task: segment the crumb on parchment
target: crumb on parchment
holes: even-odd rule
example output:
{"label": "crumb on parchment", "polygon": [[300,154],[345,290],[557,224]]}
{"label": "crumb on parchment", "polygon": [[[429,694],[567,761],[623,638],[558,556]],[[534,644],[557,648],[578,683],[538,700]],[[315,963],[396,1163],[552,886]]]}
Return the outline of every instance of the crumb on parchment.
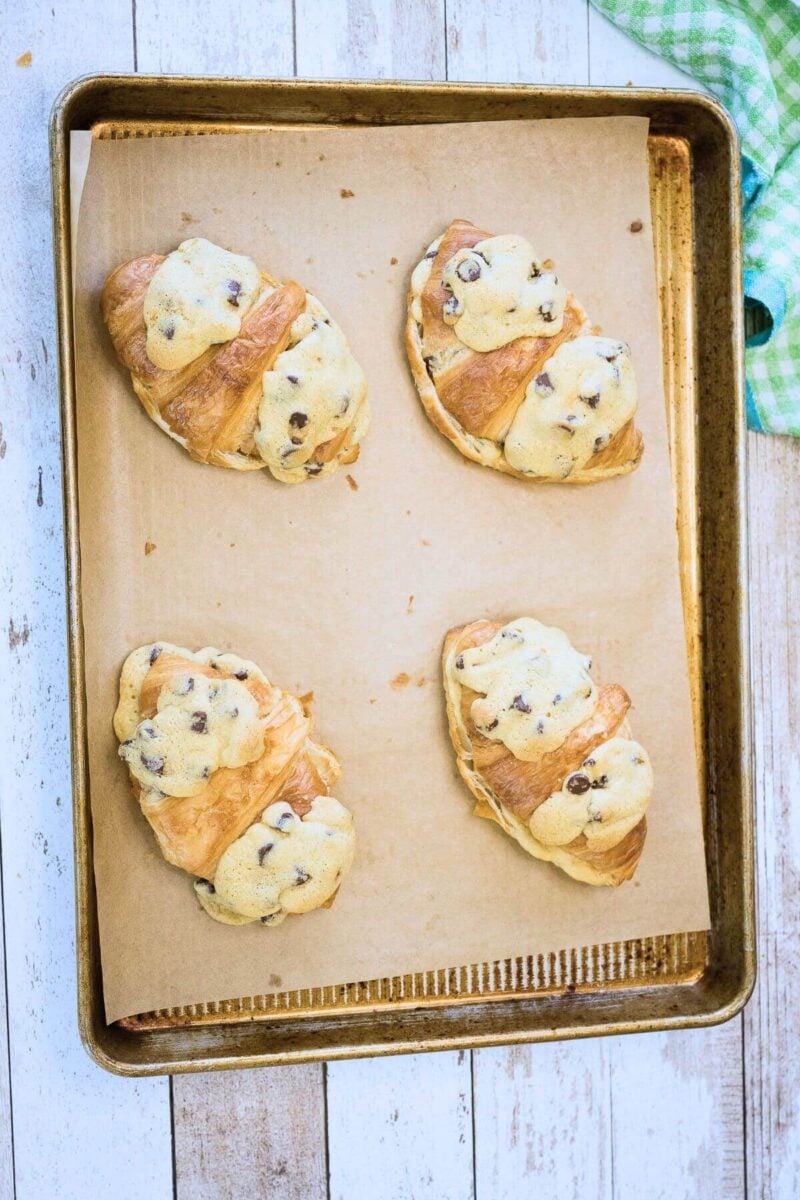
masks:
{"label": "crumb on parchment", "polygon": [[147,540],[144,546],[144,554],[148,556],[156,550],[157,546],[154,542]]}
{"label": "crumb on parchment", "polygon": [[348,473],[345,477],[349,486],[352,491],[356,492],[359,490],[359,486],[357,482],[352,475]]}
{"label": "crumb on parchment", "polygon": [[411,682],[411,677],[405,672],[399,672],[390,682],[390,687],[394,690],[400,690],[406,687]]}
{"label": "crumb on parchment", "polygon": [[27,68],[31,66],[32,60],[32,52],[28,49],[16,59],[16,66],[23,68]]}
{"label": "crumb on parchment", "polygon": [[346,188],[340,188],[340,197],[343,199],[350,198],[354,197],[355,193],[351,190]]}

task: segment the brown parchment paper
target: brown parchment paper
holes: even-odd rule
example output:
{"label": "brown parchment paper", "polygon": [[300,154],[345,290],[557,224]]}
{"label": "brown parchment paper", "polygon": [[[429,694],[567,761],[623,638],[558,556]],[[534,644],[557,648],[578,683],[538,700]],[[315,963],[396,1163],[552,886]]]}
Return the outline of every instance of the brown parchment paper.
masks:
{"label": "brown parchment paper", "polygon": [[[645,119],[622,118],[371,129],[285,129],[255,134],[94,142],[79,217],[76,311],[81,546],[91,793],[104,987],[108,1021],[153,1008],[447,967],[634,937],[707,928],[708,909],[666,435],[649,205]],[[156,639],[229,648],[258,661],[278,683],[299,693],[314,690],[317,734],[340,756],[344,772],[336,793],[356,814],[357,860],[333,907],[270,928],[215,925],[196,905],[189,878],[164,862],[131,794],[111,728],[120,665],[131,648]],[[322,299],[340,321],[369,379],[374,421],[357,463],[331,479],[298,487],[196,464],[147,419],[113,353],[97,309],[104,276],[124,259],[149,251],[166,252],[196,234],[251,256],[274,275],[297,278]],[[402,337],[408,276],[424,247],[458,215],[496,232],[520,231],[546,256],[608,334],[630,341],[640,386],[645,457],[634,475],[584,488],[528,485],[464,461],[425,419],[404,360]],[[656,781],[648,838],[635,881],[616,889],[586,887],[531,859],[497,828],[471,816],[472,799],[455,774],[438,671],[442,638],[451,625],[483,616],[510,618],[524,613],[561,626],[594,660],[598,680],[622,682],[633,698],[632,729],[652,755]]]}

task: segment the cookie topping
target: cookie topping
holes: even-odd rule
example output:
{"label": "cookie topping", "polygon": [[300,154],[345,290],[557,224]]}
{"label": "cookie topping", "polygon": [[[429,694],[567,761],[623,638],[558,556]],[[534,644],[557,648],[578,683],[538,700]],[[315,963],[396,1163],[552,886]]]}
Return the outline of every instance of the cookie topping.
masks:
{"label": "cookie topping", "polygon": [[474,350],[484,352],[496,349],[524,336],[549,337],[561,330],[567,294],[554,275],[537,257],[529,243],[518,235],[503,235],[485,239],[473,247],[460,249],[445,264],[442,274],[442,286],[451,293],[443,305],[443,320],[452,326],[460,342]]}
{"label": "cookie topping", "polygon": [[[289,344],[262,378],[262,395],[254,437],[258,453],[276,477],[288,482],[296,482],[323,472],[323,464],[314,460],[319,447],[342,436],[344,450],[348,446],[343,435],[350,431],[351,442],[357,443],[367,428],[366,382],[361,368],[353,356],[341,329],[331,321],[319,302],[309,296],[307,309],[292,324]],[[290,438],[289,456],[285,455],[287,428]]]}
{"label": "cookie topping", "polygon": [[619,735],[601,744],[583,764],[584,771],[569,775],[562,790],[553,794],[535,810],[529,821],[529,828],[534,837],[543,844],[554,846],[567,845],[582,835],[593,850],[602,851],[617,845],[641,820],[648,806],[653,788],[653,773],[647,754],[637,742]]}
{"label": "cookie topping", "polygon": [[588,464],[592,456],[608,445],[614,436],[634,415],[637,405],[636,383],[627,345],[616,340],[590,335],[575,338],[561,345],[547,361],[545,370],[529,384],[523,401],[516,412],[505,440],[504,453],[507,461],[517,470],[536,477],[551,479],[565,478]]}
{"label": "cookie topping", "polygon": [[212,345],[227,342],[239,333],[243,317],[255,302],[261,289],[261,277],[257,266],[249,258],[231,253],[202,238],[186,240],[165,259],[153,275],[144,298],[144,318],[147,331],[147,355],[156,366],[166,370],[178,370],[202,355]]}
{"label": "cookie topping", "polygon": [[[269,926],[279,924],[288,914],[306,912],[319,907],[331,898],[352,862],[355,845],[352,815],[332,796],[318,796],[307,813],[300,819],[285,802],[276,802],[265,809],[260,818],[225,850],[214,875],[215,896],[209,897],[196,887],[198,899],[209,914],[219,920],[237,923],[257,920]],[[288,822],[284,820],[287,813],[292,817]]]}
{"label": "cookie topping", "polygon": [[459,670],[456,659],[452,666],[457,682],[481,694],[471,705],[471,715],[476,727],[507,746],[517,758],[531,762],[561,744],[572,729],[590,716],[594,707],[595,689],[588,671],[589,659],[574,649],[563,631],[545,626],[530,618],[522,618],[507,625],[483,645],[463,650],[458,657],[464,661]]}

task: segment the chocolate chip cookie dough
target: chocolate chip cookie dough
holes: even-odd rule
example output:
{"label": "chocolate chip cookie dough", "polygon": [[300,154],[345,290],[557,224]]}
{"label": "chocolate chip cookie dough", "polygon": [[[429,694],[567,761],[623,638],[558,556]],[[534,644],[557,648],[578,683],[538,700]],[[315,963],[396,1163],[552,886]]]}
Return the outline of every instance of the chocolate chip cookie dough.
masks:
{"label": "chocolate chip cookie dough", "polygon": [[540,259],[527,239],[511,234],[493,236],[457,219],[428,249],[413,271],[408,299],[406,348],[418,393],[433,424],[469,459],[524,480],[587,483],[632,471],[641,459],[644,442],[634,423],[638,396],[628,344],[600,335],[575,297],[560,283],[551,261]]}
{"label": "chocolate chip cookie dough", "polygon": [[299,483],[333,473],[341,464],[355,461],[370,421],[365,377],[342,332],[320,301],[295,282],[281,283],[260,270],[250,258],[231,253],[202,238],[192,238],[165,257],[148,254],[121,265],[106,280],[100,305],[119,361],[130,372],[134,390],[151,419],[198,461],[240,470],[267,469],[282,482]]}
{"label": "chocolate chip cookie dough", "polygon": [[532,856],[552,863],[576,880],[595,885],[618,885],[634,875],[645,843],[647,810],[653,790],[653,773],[647,753],[632,737],[626,717],[631,701],[620,684],[598,686],[590,676],[591,660],[576,650],[563,632],[527,617],[506,623],[480,620],[451,630],[446,636],[443,657],[443,677],[449,729],[459,772],[476,799],[475,814],[495,821]]}
{"label": "chocolate chip cookie dough", "polygon": [[289,915],[329,906],[354,859],[355,837],[352,815],[329,791],[339,776],[339,764],[332,752],[311,740],[312,717],[301,701],[271,684],[255,663],[209,648],[193,652],[162,641],[135,649],[123,666],[114,724],[121,759],[126,763],[135,795],[167,861],[197,877],[194,890],[202,907],[214,920],[233,925],[255,922],[276,926]]}

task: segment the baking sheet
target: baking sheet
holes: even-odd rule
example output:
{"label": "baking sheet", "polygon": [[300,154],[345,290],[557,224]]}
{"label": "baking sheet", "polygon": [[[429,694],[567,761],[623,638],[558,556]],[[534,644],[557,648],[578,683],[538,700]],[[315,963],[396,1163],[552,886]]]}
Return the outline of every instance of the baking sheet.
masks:
{"label": "baking sheet", "polygon": [[[108,1020],[158,1007],[397,974],[654,934],[707,928],[708,914],[663,404],[647,177],[646,120],[614,119],[413,128],[280,130],[257,135],[95,142],[81,207],[76,312],[79,464],[90,771],[105,999]],[[336,748],[345,770],[336,794],[356,813],[360,847],[356,864],[333,908],[272,929],[217,927],[196,908],[188,878],[164,864],[130,794],[110,728],[119,667],[129,648],[158,637],[193,646],[213,643],[256,659],[284,686],[316,692],[317,734]],[[200,234],[249,255],[278,275],[298,277],[328,305],[343,325],[370,381],[375,423],[352,474],[297,489],[194,464],[141,413],[99,322],[97,300],[105,273],[126,258]],[[490,229],[525,232],[609,334],[630,340],[639,377],[646,458],[634,476],[583,489],[528,487],[466,462],[427,424],[402,356],[401,335],[408,275],[422,248],[458,214]],[[455,775],[437,677],[441,638],[450,625],[479,616],[511,617],[524,612],[560,624],[595,659],[597,679],[623,682],[634,698],[633,728],[653,757],[657,786],[637,879],[617,890],[586,888],[531,860],[498,830],[471,817],[471,799]]]}

